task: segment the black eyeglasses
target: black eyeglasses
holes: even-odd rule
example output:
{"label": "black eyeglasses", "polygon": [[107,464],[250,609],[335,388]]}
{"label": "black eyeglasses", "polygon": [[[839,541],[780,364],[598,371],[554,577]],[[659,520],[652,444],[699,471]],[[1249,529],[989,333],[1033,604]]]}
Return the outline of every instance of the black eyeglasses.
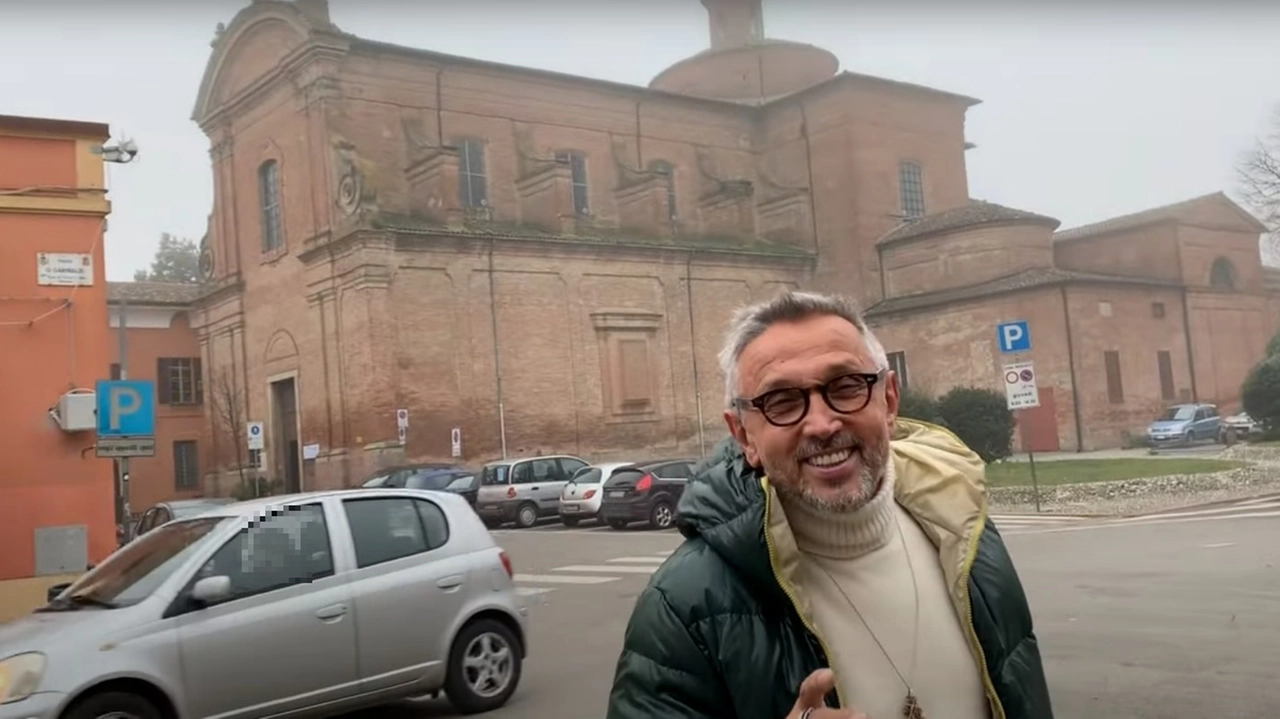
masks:
{"label": "black eyeglasses", "polygon": [[873,388],[885,374],[885,369],[874,373],[853,373],[842,375],[815,387],[807,388],[783,388],[767,392],[751,399],[739,398],[734,400],[733,405],[740,409],[754,409],[760,412],[770,424],[780,427],[794,426],[803,420],[809,412],[811,404],[810,398],[813,391],[817,390],[831,410],[840,414],[852,414],[862,410],[869,404]]}

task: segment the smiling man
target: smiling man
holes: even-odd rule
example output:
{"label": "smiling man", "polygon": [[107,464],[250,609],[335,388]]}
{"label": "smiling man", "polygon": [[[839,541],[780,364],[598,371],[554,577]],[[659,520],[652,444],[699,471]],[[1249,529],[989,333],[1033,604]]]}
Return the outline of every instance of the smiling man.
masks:
{"label": "smiling man", "polygon": [[629,623],[609,702],[608,719],[648,719],[653,717],[765,719],[1052,719],[1050,700],[1025,595],[1000,537],[986,515],[983,462],[948,430],[898,417],[899,380],[851,300],[793,291],[735,314],[720,359],[726,382],[726,422],[732,434],[688,486],[679,507],[679,526],[686,539],[640,595]]}

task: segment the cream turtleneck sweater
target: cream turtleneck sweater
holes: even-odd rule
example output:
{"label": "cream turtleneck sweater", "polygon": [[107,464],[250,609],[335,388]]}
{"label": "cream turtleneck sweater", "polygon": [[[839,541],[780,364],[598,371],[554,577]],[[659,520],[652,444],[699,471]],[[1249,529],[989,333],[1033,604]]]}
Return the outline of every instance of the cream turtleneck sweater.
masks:
{"label": "cream turtleneck sweater", "polygon": [[[874,719],[900,718],[907,689],[894,667],[907,679],[928,719],[987,719],[990,715],[978,664],[965,636],[949,595],[936,548],[915,521],[894,499],[893,463],[889,461],[886,476],[875,496],[864,506],[848,514],[823,513],[798,502],[781,502],[800,554],[798,581],[808,600],[813,621],[832,655],[829,659],[844,703]],[[916,585],[919,593],[919,625],[916,629]]]}

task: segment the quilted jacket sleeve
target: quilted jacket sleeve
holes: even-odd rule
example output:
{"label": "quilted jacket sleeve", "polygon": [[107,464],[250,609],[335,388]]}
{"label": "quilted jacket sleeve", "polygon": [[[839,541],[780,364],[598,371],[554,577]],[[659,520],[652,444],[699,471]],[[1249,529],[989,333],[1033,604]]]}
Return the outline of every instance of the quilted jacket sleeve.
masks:
{"label": "quilted jacket sleeve", "polygon": [[609,700],[607,719],[651,719],[655,717],[687,719],[723,719],[732,712],[732,704],[722,691],[723,683],[715,671],[705,650],[659,588],[650,586],[639,597],[627,628]]}

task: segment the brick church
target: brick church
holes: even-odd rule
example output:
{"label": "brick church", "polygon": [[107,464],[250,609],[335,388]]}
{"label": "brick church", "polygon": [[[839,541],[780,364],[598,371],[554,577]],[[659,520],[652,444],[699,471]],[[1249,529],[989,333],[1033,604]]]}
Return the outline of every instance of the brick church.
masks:
{"label": "brick church", "polygon": [[[723,382],[715,362],[724,321],[737,306],[794,287],[844,291],[861,300],[906,381],[940,392],[957,383],[1000,386],[994,324],[1013,318],[1030,321],[1043,405],[1026,416],[1023,441],[1069,450],[1114,446],[1171,400],[1238,402],[1238,385],[1276,325],[1280,304],[1260,262],[1258,222],[1221,194],[1065,232],[1051,217],[972,200],[967,187],[965,114],[978,101],[958,94],[840,70],[836,56],[810,45],[764,37],[760,0],[702,0],[710,19],[710,48],[668,68],[642,87],[460,57],[355,37],[332,24],[325,0],[255,0],[218,31],[192,116],[210,139],[215,197],[201,256],[206,288],[191,313],[203,354],[204,385],[225,411],[207,411],[215,465],[225,473],[244,460],[242,422],[266,422],[265,471],[305,490],[356,482],[380,465],[411,460],[481,462],[507,455],[566,452],[592,458],[698,453],[722,437]],[[410,417],[401,443],[396,411]]]}

